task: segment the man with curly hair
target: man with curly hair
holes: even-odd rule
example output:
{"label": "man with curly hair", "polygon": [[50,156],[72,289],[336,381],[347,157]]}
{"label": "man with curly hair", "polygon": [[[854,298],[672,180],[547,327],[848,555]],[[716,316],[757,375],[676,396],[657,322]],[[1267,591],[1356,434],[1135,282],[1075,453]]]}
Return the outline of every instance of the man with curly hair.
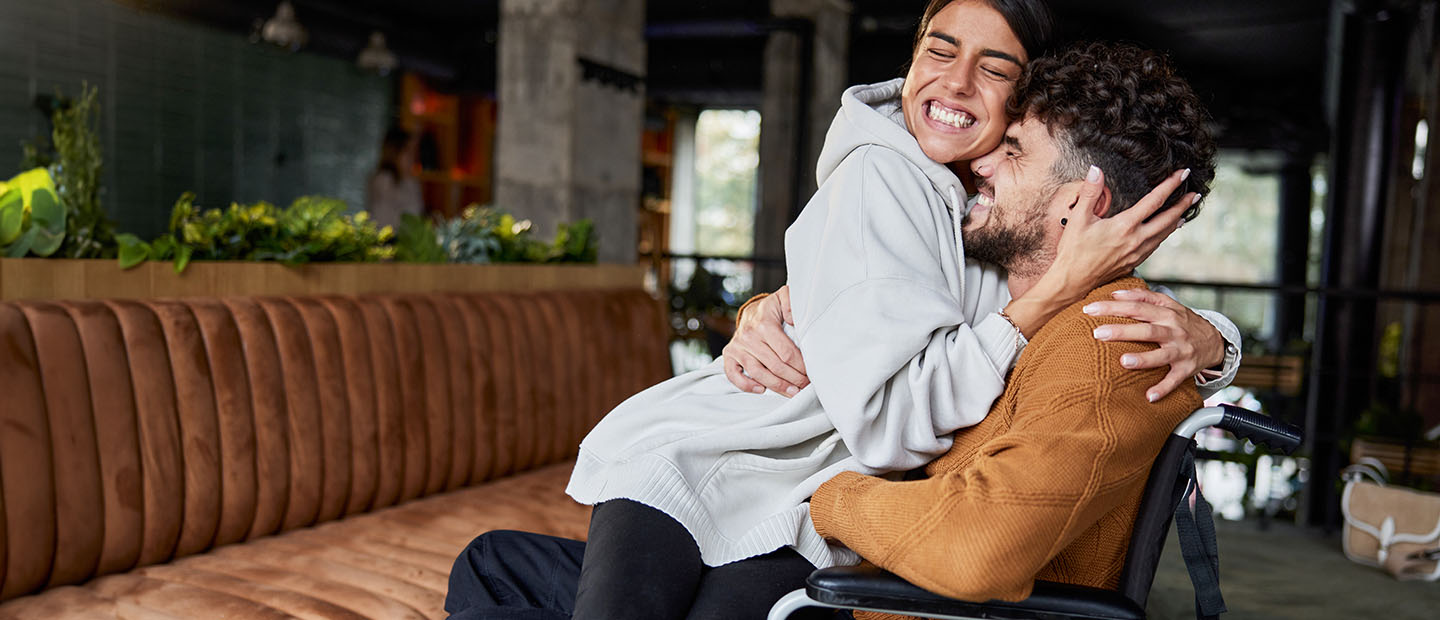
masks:
{"label": "man with curly hair", "polygon": [[[1088,305],[1144,283],[1128,274],[1102,286],[1049,321],[1030,342],[1014,368],[1006,390],[981,424],[956,432],[952,450],[926,467],[923,480],[895,481],[848,472],[825,483],[811,498],[811,515],[818,533],[855,551],[869,561],[931,591],[965,600],[1023,600],[1037,579],[1116,589],[1130,535],[1150,466],[1171,429],[1201,403],[1193,384],[1149,404],[1144,391],[1164,374],[1163,369],[1138,372],[1124,369],[1146,345],[1096,340],[1109,326],[1127,320],[1087,315]],[[1011,104],[1011,123],[999,148],[972,163],[980,196],[963,226],[968,255],[1004,266],[1016,296],[1042,275],[1056,254],[1064,227],[1087,226],[1132,204],[1175,169],[1188,168],[1189,186],[1203,193],[1213,177],[1215,147],[1199,100],[1162,55],[1124,44],[1092,43],[1031,62]],[[1100,191],[1084,179],[1098,180],[1101,168],[1109,172]],[[1185,215],[1188,221],[1198,209],[1198,196]]]}

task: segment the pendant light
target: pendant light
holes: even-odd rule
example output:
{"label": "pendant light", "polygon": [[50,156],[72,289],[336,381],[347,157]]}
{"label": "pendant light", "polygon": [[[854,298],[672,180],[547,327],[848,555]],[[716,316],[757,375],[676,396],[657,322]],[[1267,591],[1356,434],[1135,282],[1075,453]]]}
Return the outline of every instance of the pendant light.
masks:
{"label": "pendant light", "polygon": [[359,68],[363,70],[376,73],[382,76],[387,75],[396,68],[398,63],[396,55],[387,48],[385,35],[379,31],[374,31],[370,34],[367,46],[361,51],[357,58],[356,63]]}
{"label": "pendant light", "polygon": [[308,34],[303,26],[297,21],[293,5],[287,0],[283,0],[277,7],[275,15],[264,22],[260,30],[260,38],[268,43],[293,51],[300,49],[307,42]]}

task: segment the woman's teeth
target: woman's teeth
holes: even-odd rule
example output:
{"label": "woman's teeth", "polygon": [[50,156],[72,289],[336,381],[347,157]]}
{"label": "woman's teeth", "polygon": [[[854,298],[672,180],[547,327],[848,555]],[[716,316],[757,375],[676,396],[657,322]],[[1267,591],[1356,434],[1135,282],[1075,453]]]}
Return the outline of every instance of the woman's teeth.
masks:
{"label": "woman's teeth", "polygon": [[957,128],[968,128],[974,125],[976,120],[973,116],[962,112],[951,111],[932,104],[928,108],[928,116],[932,119]]}

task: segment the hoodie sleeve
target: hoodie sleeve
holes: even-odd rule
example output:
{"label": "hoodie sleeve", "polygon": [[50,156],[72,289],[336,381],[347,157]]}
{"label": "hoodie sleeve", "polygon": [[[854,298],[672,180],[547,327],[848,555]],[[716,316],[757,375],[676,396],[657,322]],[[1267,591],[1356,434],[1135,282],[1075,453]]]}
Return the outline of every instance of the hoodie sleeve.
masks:
{"label": "hoodie sleeve", "polygon": [[967,323],[956,292],[963,273],[952,226],[940,198],[923,175],[900,156],[879,146],[856,150],[840,164],[787,233],[787,256],[797,337],[814,391],[832,422],[861,464],[880,472],[916,468],[948,450],[953,430],[980,422],[1004,388],[1005,376],[1023,342],[1010,324],[996,314],[983,314],[975,326]]}

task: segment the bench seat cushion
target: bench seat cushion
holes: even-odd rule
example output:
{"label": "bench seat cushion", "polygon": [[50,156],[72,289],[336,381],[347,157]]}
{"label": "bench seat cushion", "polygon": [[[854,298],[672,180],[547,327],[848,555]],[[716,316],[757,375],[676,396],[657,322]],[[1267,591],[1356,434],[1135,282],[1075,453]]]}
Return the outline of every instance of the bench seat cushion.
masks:
{"label": "bench seat cushion", "polygon": [[[463,500],[416,501],[440,497],[575,458],[578,444],[595,422],[623,399],[670,376],[663,307],[641,289],[405,295],[0,302],[0,603],[68,586],[66,601],[126,615],[133,606],[153,611],[200,603],[221,590],[281,570],[259,562],[249,576],[215,572],[209,558],[181,564],[186,557],[211,555],[256,564],[257,559],[226,548],[247,543],[244,553],[258,553],[263,538],[304,530],[289,543],[326,536],[325,522],[372,523],[368,539],[414,531],[427,535],[377,548],[388,551],[416,546],[406,561],[417,563],[424,552],[451,557],[467,539],[433,541],[436,532],[488,528]],[[545,527],[545,509],[481,491],[501,519],[535,529]],[[396,599],[417,603],[418,590],[396,586]],[[291,566],[296,580],[315,577],[313,566]],[[311,557],[274,546],[273,558]],[[361,516],[413,504],[381,519]]]}
{"label": "bench seat cushion", "polygon": [[478,534],[494,529],[518,529],[574,538],[584,538],[591,508],[576,503],[562,492],[574,463],[564,462],[477,486],[422,498],[400,505],[217,549],[210,552],[97,579],[80,586],[65,586],[0,604],[0,619],[61,618],[198,618],[207,617],[352,619],[369,618],[403,619],[444,618],[443,604],[451,565],[461,550]]}

